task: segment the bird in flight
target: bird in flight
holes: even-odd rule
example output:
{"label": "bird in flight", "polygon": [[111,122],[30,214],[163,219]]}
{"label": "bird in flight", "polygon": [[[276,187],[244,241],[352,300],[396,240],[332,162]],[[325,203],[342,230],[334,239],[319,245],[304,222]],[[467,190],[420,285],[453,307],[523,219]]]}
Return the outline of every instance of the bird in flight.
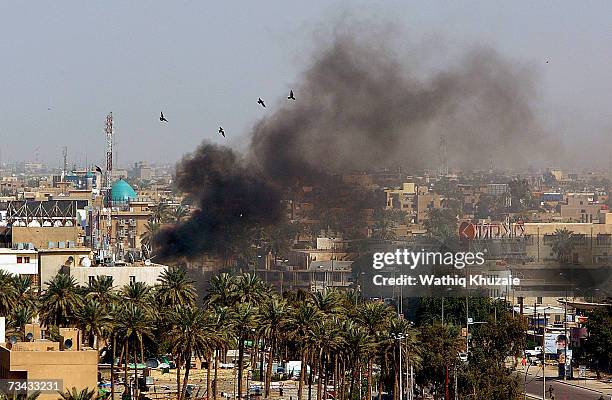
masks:
{"label": "bird in flight", "polygon": [[261,105],[262,107],[266,108],[266,106],[264,102],[261,98],[258,98],[258,99],[257,103]]}
{"label": "bird in flight", "polygon": [[290,90],[290,95],[289,93],[288,99],[292,100],[296,100],[294,96],[293,90]]}
{"label": "bird in flight", "polygon": [[224,138],[226,137],[225,134],[224,129],[221,127],[219,127],[219,131],[218,131]]}
{"label": "bird in flight", "polygon": [[159,120],[162,122],[168,122],[166,118],[164,117],[163,112],[163,110],[160,114],[160,116]]}

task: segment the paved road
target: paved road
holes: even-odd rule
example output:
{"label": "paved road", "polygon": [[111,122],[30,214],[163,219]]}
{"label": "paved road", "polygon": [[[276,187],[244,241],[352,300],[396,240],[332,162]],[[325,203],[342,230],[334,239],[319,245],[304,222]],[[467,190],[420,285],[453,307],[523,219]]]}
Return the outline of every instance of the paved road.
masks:
{"label": "paved road", "polygon": [[[550,399],[548,392],[549,385],[552,385],[554,390],[553,392],[555,400],[596,400],[600,399],[601,394],[590,390],[576,387],[565,384],[561,381],[557,381],[553,379],[547,378],[546,383],[547,392],[546,393],[546,399]],[[542,381],[541,377],[535,378],[528,375],[527,378],[527,393],[532,394],[542,399]],[[609,396],[607,399],[604,395],[605,400],[609,400]]]}

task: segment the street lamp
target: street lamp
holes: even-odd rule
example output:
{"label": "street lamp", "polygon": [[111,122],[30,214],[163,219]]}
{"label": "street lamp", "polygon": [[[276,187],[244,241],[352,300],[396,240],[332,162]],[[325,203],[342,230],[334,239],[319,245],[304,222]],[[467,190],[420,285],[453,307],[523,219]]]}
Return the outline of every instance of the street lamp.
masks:
{"label": "street lamp", "polygon": [[400,334],[391,334],[392,338],[398,340],[399,348],[399,399],[402,400],[403,393],[403,389],[402,368],[402,355],[401,340],[406,336],[402,333],[398,333]]}

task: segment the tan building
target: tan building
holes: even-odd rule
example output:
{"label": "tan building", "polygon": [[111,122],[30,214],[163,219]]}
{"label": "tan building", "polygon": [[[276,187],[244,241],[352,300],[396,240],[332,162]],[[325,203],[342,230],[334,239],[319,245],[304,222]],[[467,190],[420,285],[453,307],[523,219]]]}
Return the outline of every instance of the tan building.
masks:
{"label": "tan building", "polygon": [[77,226],[45,227],[13,226],[11,230],[12,234],[12,244],[23,243],[32,243],[37,249],[46,248],[50,248],[62,246],[70,246],[75,247],[79,244],[82,244],[83,236],[83,231],[81,227]]}
{"label": "tan building", "polygon": [[594,200],[595,195],[592,193],[574,193],[566,195],[566,200],[565,204],[560,204],[560,213],[562,221],[569,222],[585,222],[587,223],[598,222],[600,211],[606,206]]}
{"label": "tan building", "polygon": [[79,286],[87,286],[97,276],[110,276],[113,280],[113,286],[118,289],[131,283],[141,282],[151,286],[158,283],[158,279],[161,275],[169,267],[159,264],[154,264],[146,265],[139,263],[120,265],[116,262],[115,266],[93,266],[86,267],[81,265],[63,266],[61,271],[73,277]]}
{"label": "tan building", "polygon": [[73,265],[92,265],[92,252],[90,248],[86,247],[77,247],[73,248],[63,248],[41,249],[38,250],[38,255],[39,277],[42,289],[46,288],[45,283],[51,280],[55,275],[61,271],[62,267]]}
{"label": "tan building", "polygon": [[[111,247],[120,252],[130,249],[141,249],[141,235],[146,232],[146,226],[152,214],[150,210],[148,201],[130,200],[128,204],[120,207],[113,207],[111,213],[111,218],[110,241]],[[104,215],[100,215],[100,228],[102,232],[108,232],[108,220]]]}
{"label": "tan building", "polygon": [[[96,390],[97,384],[98,351],[78,348],[78,340],[71,340],[73,347],[67,349],[66,342],[62,343],[45,340],[36,340],[32,342],[19,342],[11,344],[0,345],[0,379],[15,379],[46,382],[54,389],[65,391],[74,387],[78,390],[87,388]],[[54,400],[59,397],[58,393],[52,390],[41,393],[39,399],[43,400],[50,399]],[[57,388],[50,382],[57,382]]]}

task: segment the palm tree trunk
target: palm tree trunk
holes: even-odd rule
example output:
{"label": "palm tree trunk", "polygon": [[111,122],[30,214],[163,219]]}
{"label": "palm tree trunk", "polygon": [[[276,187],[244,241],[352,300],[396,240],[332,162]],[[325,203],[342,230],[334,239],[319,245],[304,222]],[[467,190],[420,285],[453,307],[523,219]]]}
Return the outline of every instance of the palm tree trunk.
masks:
{"label": "palm tree trunk", "polygon": [[266,367],[265,384],[265,397],[268,398],[270,397],[270,385],[272,372],[272,368],[273,356],[276,344],[276,335],[274,331],[271,336],[271,344],[270,353],[268,358],[268,362]]}
{"label": "palm tree trunk", "polygon": [[124,353],[125,357],[124,362],[124,379],[125,389],[127,393],[129,393],[129,389],[128,368],[128,362],[129,354],[128,350],[129,350],[127,337],[126,340],[124,347]]}
{"label": "palm tree trunk", "polygon": [[116,337],[114,333],[112,335],[112,352],[111,371],[111,375],[110,373],[111,381],[111,400],[115,400],[115,367],[114,362],[115,364],[116,350]]}
{"label": "palm tree trunk", "polygon": [[302,400],[303,388],[305,380],[305,376],[306,366],[305,367],[306,360],[306,350],[305,348],[302,352],[300,368],[300,373],[298,387],[298,399],[296,400]]}
{"label": "palm tree trunk", "polygon": [[[259,340],[256,341],[257,354],[260,359],[259,360],[259,380],[262,381],[267,380],[267,375],[264,379],[263,366],[265,355],[266,341],[263,337],[261,340],[261,350],[259,350]],[[267,373],[267,369],[266,367],[266,371]]]}
{"label": "palm tree trunk", "polygon": [[177,377],[176,375],[177,387],[177,400],[181,400],[181,389],[180,374],[181,356],[182,355],[178,354],[175,358],[176,370]]}
{"label": "palm tree trunk", "polygon": [[312,361],[314,354],[309,357],[308,364],[312,364],[308,375],[308,400],[312,400],[312,387],[313,381],[314,367],[315,367],[314,363],[312,363]]}
{"label": "palm tree trunk", "polygon": [[372,371],[373,369],[371,356],[368,360],[368,372],[367,383],[368,387],[367,390],[368,396],[368,400],[372,400]]}
{"label": "palm tree trunk", "polygon": [[186,353],[185,368],[185,373],[184,377],[182,390],[180,399],[184,399],[186,393],[189,376],[189,374],[191,366],[191,351],[190,351]]}
{"label": "palm tree trunk", "polygon": [[135,399],[138,399],[139,397],[138,373],[137,366],[137,350],[136,346],[133,346],[133,352],[134,372],[134,386],[135,384],[134,395]]}
{"label": "palm tree trunk", "polygon": [[211,367],[212,359],[210,353],[207,356],[207,368],[206,383],[207,385],[206,396],[209,400],[210,399],[211,387]]}
{"label": "palm tree trunk", "polygon": [[238,376],[238,399],[241,400],[242,398],[242,391],[243,389],[242,384],[242,380],[244,361],[244,339],[241,334],[239,341],[239,345]]}
{"label": "palm tree trunk", "polygon": [[335,354],[334,357],[334,369],[333,376],[334,388],[335,398],[338,399],[338,381],[339,377],[338,372],[339,367],[338,363],[337,354]]}
{"label": "palm tree trunk", "polygon": [[349,400],[351,400],[353,399],[353,395],[355,376],[355,371],[356,373],[354,366],[355,363],[353,362],[350,369],[351,379],[350,377],[349,396]]}
{"label": "palm tree trunk", "polygon": [[322,348],[319,352],[319,357],[317,371],[318,375],[317,390],[317,400],[321,400],[322,377],[322,372],[323,357],[323,353]]}
{"label": "palm tree trunk", "polygon": [[220,353],[221,350],[217,350],[215,354],[214,378],[213,387],[213,400],[217,400],[218,386],[217,379],[218,381],[218,367],[219,363]]}

